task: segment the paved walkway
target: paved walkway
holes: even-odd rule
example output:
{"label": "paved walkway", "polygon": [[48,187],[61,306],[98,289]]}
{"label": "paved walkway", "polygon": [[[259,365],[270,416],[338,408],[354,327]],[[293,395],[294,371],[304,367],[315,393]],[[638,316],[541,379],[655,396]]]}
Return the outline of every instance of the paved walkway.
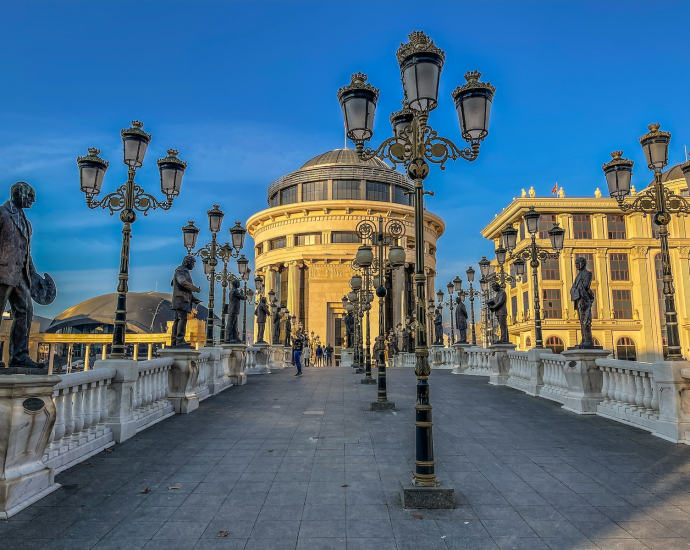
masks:
{"label": "paved walkway", "polygon": [[376,386],[363,386],[349,368],[308,368],[301,379],[288,370],[250,378],[249,383],[204,401],[197,412],[168,419],[133,438],[57,476],[63,488],[6,522],[0,522],[1,549],[105,549],[388,550],[484,549],[620,550],[690,548],[690,448],[665,442],[642,431],[596,417],[582,417],[560,410],[559,405],[506,388],[488,386],[485,377],[452,376],[449,371],[434,371],[431,378],[438,474],[457,489],[457,510],[408,512],[400,507],[397,480],[410,476],[414,455],[413,405],[415,378],[411,369],[389,370],[390,393],[400,409],[395,415],[367,412]]}

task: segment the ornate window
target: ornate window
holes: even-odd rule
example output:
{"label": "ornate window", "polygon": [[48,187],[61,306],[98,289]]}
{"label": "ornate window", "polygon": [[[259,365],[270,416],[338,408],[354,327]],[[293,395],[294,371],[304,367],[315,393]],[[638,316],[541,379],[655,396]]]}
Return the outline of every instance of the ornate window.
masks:
{"label": "ornate window", "polygon": [[286,246],[287,241],[286,237],[279,237],[281,238],[274,239],[270,241],[269,240],[269,244],[270,250],[280,249],[281,248],[285,248]]}
{"label": "ornate window", "polygon": [[255,252],[257,256],[261,255],[263,252],[263,243],[258,243],[255,248]]}
{"label": "ornate window", "polygon": [[622,337],[617,340],[616,346],[616,353],[617,359],[622,360],[636,361],[636,347],[634,342],[631,338],[627,337]]}
{"label": "ornate window", "polygon": [[517,318],[518,310],[518,301],[517,296],[512,296],[511,299],[511,314],[512,324],[516,324],[518,321],[518,316]]}
{"label": "ornate window", "polygon": [[559,354],[564,351],[565,347],[563,342],[561,338],[557,336],[551,336],[547,338],[545,343],[545,347],[552,350],[554,354]]}
{"label": "ornate window", "polygon": [[538,225],[538,238],[543,239],[548,239],[549,237],[548,231],[551,229],[556,221],[556,214],[541,214],[541,216]]}
{"label": "ornate window", "polygon": [[531,342],[531,338],[528,336],[527,335],[525,342],[525,344],[526,348],[530,348],[532,344]]}
{"label": "ornate window", "polygon": [[607,225],[608,239],[626,239],[625,219],[623,215],[615,214],[607,214]]}
{"label": "ornate window", "polygon": [[394,203],[411,206],[411,199],[412,195],[407,195],[403,193],[407,190],[399,186],[394,186]]}
{"label": "ornate window", "polygon": [[561,289],[552,289],[548,288],[543,290],[543,304],[542,304],[544,315],[544,319],[562,319]]}
{"label": "ornate window", "polygon": [[574,214],[573,217],[573,239],[592,239],[591,217],[587,214]]}
{"label": "ornate window", "polygon": [[[510,287],[512,288],[516,288],[517,280],[516,272],[514,264],[510,264],[510,275],[512,279],[510,283]],[[514,310],[514,315],[516,312],[516,310]]]}
{"label": "ornate window", "polygon": [[275,207],[279,206],[279,194],[277,193],[270,198],[269,202],[269,206],[271,207]]}
{"label": "ornate window", "polygon": [[560,280],[559,263],[559,259],[546,259],[541,261],[541,271],[543,280]]}
{"label": "ornate window", "polygon": [[524,291],[523,294],[523,311],[524,319],[527,319],[529,315],[530,308],[529,291]]}
{"label": "ornate window", "polygon": [[591,253],[575,253],[574,255],[573,272],[575,277],[577,270],[575,267],[575,263],[578,258],[582,257],[586,259],[587,263],[586,267],[592,274],[592,280],[596,279],[595,278],[594,259],[594,255]]}
{"label": "ornate window", "polygon": [[357,233],[353,232],[332,232],[331,237],[331,243],[360,243],[361,241]]}
{"label": "ornate window", "polygon": [[629,280],[629,276],[628,253],[611,253],[610,260],[611,280],[618,281],[625,281]]}
{"label": "ornate window", "polygon": [[594,297],[592,301],[592,310],[591,308],[592,319],[598,319],[597,300],[597,294],[595,289],[591,289],[594,295]]}
{"label": "ornate window", "polygon": [[526,235],[525,230],[525,226],[524,219],[520,219],[522,220],[519,220],[519,236],[520,240],[524,240]]}
{"label": "ornate window", "polygon": [[298,192],[297,194],[298,189],[297,185],[295,185],[284,189],[280,191],[280,204],[285,205],[294,203],[298,202]]}
{"label": "ornate window", "polygon": [[310,234],[303,234],[295,235],[295,245],[298,246],[321,244],[322,242],[322,233],[312,233]]}
{"label": "ornate window", "polygon": [[335,180],[333,183],[333,200],[357,200],[361,198],[360,190],[361,188],[361,182],[358,180]]}
{"label": "ornate window", "polygon": [[633,314],[631,298],[631,291],[623,289],[613,289],[612,292],[614,316],[615,319],[633,319]]}
{"label": "ornate window", "polygon": [[375,201],[386,202],[390,202],[390,185],[383,183],[368,181],[366,183],[366,200]]}
{"label": "ornate window", "polygon": [[319,182],[314,182],[306,183],[302,184],[302,201],[304,202],[324,200],[327,200],[327,182],[321,181]]}

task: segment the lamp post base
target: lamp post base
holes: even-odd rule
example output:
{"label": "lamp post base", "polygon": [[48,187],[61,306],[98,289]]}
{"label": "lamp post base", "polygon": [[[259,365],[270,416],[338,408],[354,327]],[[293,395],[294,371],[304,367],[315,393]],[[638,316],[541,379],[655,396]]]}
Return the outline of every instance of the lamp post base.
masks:
{"label": "lamp post base", "polygon": [[360,381],[361,384],[371,385],[375,385],[377,384],[377,380],[373,378],[362,378]]}
{"label": "lamp post base", "polygon": [[358,367],[355,369],[355,373],[358,374],[364,374],[365,372],[364,368]]}
{"label": "lamp post base", "polygon": [[374,412],[391,412],[396,410],[395,403],[390,401],[382,402],[375,401],[371,403],[371,410]]}
{"label": "lamp post base", "polygon": [[428,487],[414,486],[412,480],[400,481],[400,495],[403,509],[455,509],[455,493],[453,488],[441,484],[436,487]]}

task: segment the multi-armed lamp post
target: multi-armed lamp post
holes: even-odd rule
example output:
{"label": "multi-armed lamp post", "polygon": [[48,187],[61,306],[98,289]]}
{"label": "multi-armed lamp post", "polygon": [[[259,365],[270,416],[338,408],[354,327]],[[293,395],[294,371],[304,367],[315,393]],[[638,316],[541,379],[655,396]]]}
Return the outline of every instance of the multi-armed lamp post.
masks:
{"label": "multi-armed lamp post", "polygon": [[171,149],[167,150],[168,156],[157,161],[160,173],[161,191],[166,197],[166,201],[160,202],[135,183],[136,170],[142,166],[147,148],[151,140],[151,135],[142,130],[143,123],[133,120],[132,127],[121,131],[124,156],[123,161],[128,167],[128,178],[126,183],[113,192],[98,200],[105,173],[109,163],[98,156],[100,149],[90,148],[87,156],[77,158],[80,175],[80,186],[86,197],[87,206],[92,209],[101,208],[109,210],[111,216],[117,211],[124,226],[122,232],[123,236],[117,289],[118,295],[114,324],[111,357],[115,359],[122,359],[126,358],[125,347],[126,322],[127,312],[126,301],[128,290],[131,226],[137,219],[137,210],[146,216],[151,209],[159,209],[168,210],[172,205],[173,199],[179,195],[186,163],[177,158],[178,151]]}
{"label": "multi-armed lamp post", "polygon": [[445,162],[462,158],[471,162],[478,158],[480,143],[487,137],[490,110],[495,90],[490,84],[479,82],[480,72],[468,72],[465,76],[467,83],[455,89],[452,94],[459,118],[462,137],[471,145],[461,150],[449,140],[440,136],[427,124],[431,111],[436,108],[440,77],[446,54],[422,32],[414,31],[409,36],[411,42],[401,45],[396,54],[400,68],[404,93],[404,108],[390,117],[394,135],[386,140],[375,150],[363,147],[373,136],[374,114],[379,91],[366,82],[366,75],[359,73],[352,75],[351,83],[338,91],[338,98],[342,107],[348,136],[354,142],[361,160],[377,157],[388,160],[394,165],[403,164],[414,183],[415,261],[416,309],[417,313],[415,373],[417,377],[416,424],[416,458],[413,485],[425,487],[438,487],[433,451],[432,420],[428,379],[430,372],[428,357],[426,311],[426,282],[424,250],[424,180],[429,174],[429,162],[438,163],[443,170]]}
{"label": "multi-armed lamp post", "polygon": [[354,348],[353,367],[358,374],[364,372],[364,355],[362,343],[362,336],[363,300],[361,299],[362,277],[356,273],[350,278],[349,285],[352,291],[347,294],[348,300],[353,309],[345,308],[352,312],[355,320],[354,329]]}
{"label": "multi-armed lamp post", "polygon": [[525,260],[529,261],[532,268],[534,300],[535,342],[535,348],[543,348],[539,290],[538,279],[540,262],[549,259],[558,259],[564,244],[565,231],[556,223],[548,230],[548,234],[553,252],[537,244],[536,237],[539,227],[540,213],[535,211],[534,207],[530,207],[524,218],[528,231],[531,236],[531,243],[524,249],[519,251],[513,256],[513,252],[517,245],[517,238],[518,230],[514,228],[512,224],[508,224],[502,231],[503,246],[496,250],[496,256],[501,269],[506,259],[506,250],[513,257],[517,258],[514,262],[516,276],[522,277],[525,273]]}
{"label": "multi-armed lamp post", "polygon": [[243,254],[237,260],[238,268],[238,272],[243,283],[243,291],[246,298],[243,302],[243,314],[242,337],[242,343],[247,344],[246,335],[246,314],[247,302],[251,298],[248,294],[247,289],[247,283],[251,275],[252,270],[248,267],[249,261]]}
{"label": "multi-armed lamp post", "polygon": [[[615,198],[623,212],[641,212],[645,215],[652,215],[654,223],[659,227],[659,235],[661,254],[663,291],[665,302],[664,308],[667,336],[667,360],[683,360],[675,301],[675,293],[668,240],[669,236],[668,226],[671,220],[671,214],[686,215],[690,212],[690,203],[683,197],[676,194],[665,186],[662,180],[662,170],[668,163],[668,152],[671,133],[659,130],[660,124],[652,124],[647,127],[651,131],[638,139],[644,151],[648,168],[654,172],[655,183],[636,196],[630,203],[624,199],[630,194],[633,161],[622,158],[622,150],[611,153],[613,160],[603,165],[603,169],[611,197]],[[690,186],[690,160],[680,166],[686,180]]]}
{"label": "multi-armed lamp post", "polygon": [[444,293],[439,288],[437,295],[438,302],[441,307],[448,306],[449,308],[451,328],[450,344],[453,345],[455,342],[455,331],[453,310],[455,306],[453,299],[453,292],[455,291],[459,293],[462,288],[462,280],[458,276],[452,281],[448,282],[447,287],[449,297],[447,301],[443,302]]}
{"label": "multi-armed lamp post", "polygon": [[[363,367],[365,376],[360,382],[364,384],[375,384],[376,382],[371,375],[371,360],[370,317],[371,303],[373,300],[373,295],[371,291],[372,283],[371,279],[373,259],[373,252],[371,247],[364,245],[359,248],[356,257],[351,263],[351,268],[356,274],[350,279],[351,287],[358,293],[358,297],[360,324],[360,350],[358,368],[357,373]],[[366,314],[366,343],[364,340],[364,317]],[[360,263],[360,260],[365,263]]]}
{"label": "multi-armed lamp post", "polygon": [[475,275],[475,270],[470,266],[466,271],[467,279],[469,283],[469,290],[462,290],[462,281],[460,281],[460,288],[458,291],[458,295],[463,300],[468,297],[470,301],[470,306],[471,314],[470,312],[471,328],[471,341],[472,345],[476,345],[475,317],[474,316],[474,307],[473,303],[475,298],[479,297],[481,293],[473,288],[473,284]]}
{"label": "multi-armed lamp post", "polygon": [[[383,217],[379,215],[377,228],[373,222],[366,220],[360,221],[356,230],[362,241],[369,242],[376,247],[376,259],[371,246],[364,244],[358,249],[356,260],[359,265],[366,269],[367,279],[369,271],[378,272],[373,281],[376,295],[379,299],[379,329],[377,353],[378,389],[376,402],[372,404],[372,411],[388,411],[396,409],[394,403],[388,402],[387,395],[385,352],[385,332],[384,299],[387,293],[384,283],[386,270],[395,269],[405,264],[406,255],[404,249],[396,243],[405,234],[405,226],[399,220],[390,220],[384,225]],[[371,361],[369,356],[367,362],[366,376],[361,383],[371,383]],[[367,310],[367,356],[369,353],[369,314]],[[387,259],[384,252],[386,247],[390,248]],[[367,302],[369,297],[367,291]]]}
{"label": "multi-armed lamp post", "polygon": [[[231,258],[237,258],[243,246],[246,232],[238,220],[229,230],[232,242],[221,248],[217,242],[217,235],[220,230],[225,213],[217,205],[213,205],[213,209],[207,211],[209,226],[212,236],[212,241],[196,251],[192,251],[196,246],[196,242],[199,232],[193,221],[182,228],[184,244],[188,251],[188,254],[202,258],[205,274],[209,282],[208,315],[206,325],[206,336],[205,347],[212,347],[214,343],[214,305],[216,274],[215,270],[219,260],[226,262]],[[238,262],[238,268],[241,268]]]}

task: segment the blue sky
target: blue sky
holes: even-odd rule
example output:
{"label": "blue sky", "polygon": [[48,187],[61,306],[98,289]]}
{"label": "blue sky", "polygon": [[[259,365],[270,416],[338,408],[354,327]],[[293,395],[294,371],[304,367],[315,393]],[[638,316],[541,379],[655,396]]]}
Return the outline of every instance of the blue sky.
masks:
{"label": "blue sky", "polygon": [[[439,243],[438,281],[441,286],[494,249],[477,232],[523,188],[533,187],[546,196],[557,181],[568,195],[588,195],[605,186],[600,166],[618,148],[637,163],[634,181],[638,188],[650,180],[637,139],[653,121],[672,132],[671,162],[683,161],[683,145],[690,146],[689,39],[683,27],[690,13],[687,2],[539,2],[535,1],[423,2],[164,2],[120,0],[116,2],[5,2],[0,32],[2,86],[0,90],[0,187],[8,196],[11,183],[24,179],[36,187],[38,203],[27,213],[34,226],[33,258],[39,271],[51,273],[58,284],[58,299],[50,307],[37,307],[35,313],[51,317],[79,301],[116,289],[122,223],[104,212],[88,210],[79,188],[76,157],[95,145],[111,163],[103,189],[109,193],[126,180],[119,131],[137,118],[154,137],[137,181],[150,193],[160,193],[155,162],[171,146],[189,163],[182,192],[170,211],[140,216],[133,228],[130,291],[169,290],[170,274],[183,255],[180,227],[192,218],[206,230],[206,211],[216,202],[227,212],[223,230],[266,206],[266,188],[273,179],[295,169],[315,155],[343,145],[343,124],[336,93],[354,71],[363,71],[381,91],[375,124],[375,144],[391,134],[387,116],[399,107],[402,96],[395,51],[412,30],[425,30],[446,53],[438,107],[429,122],[443,136],[462,143],[450,93],[468,70],[478,70],[497,87],[489,136],[476,163],[452,162],[443,173],[434,166],[426,186],[436,192],[427,207],[447,220],[447,232]],[[204,230],[198,242],[211,238]]]}

